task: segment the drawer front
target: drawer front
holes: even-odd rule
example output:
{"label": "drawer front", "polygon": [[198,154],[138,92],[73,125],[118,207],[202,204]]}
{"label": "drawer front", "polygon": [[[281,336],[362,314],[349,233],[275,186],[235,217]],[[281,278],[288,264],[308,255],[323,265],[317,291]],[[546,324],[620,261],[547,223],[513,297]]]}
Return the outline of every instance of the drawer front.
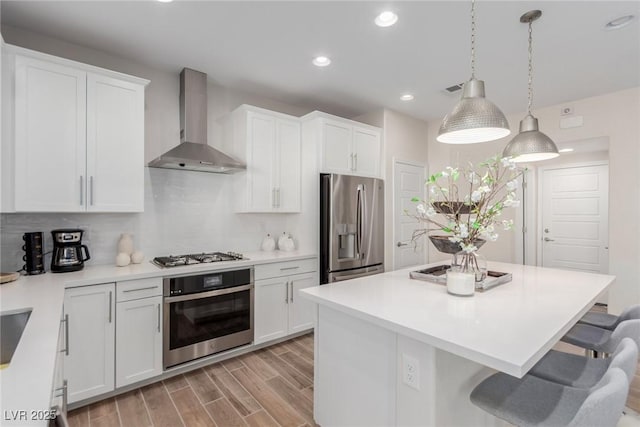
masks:
{"label": "drawer front", "polygon": [[254,268],[254,279],[258,280],[276,277],[288,276],[291,275],[317,271],[317,258],[313,258],[303,259],[298,260],[256,265]]}
{"label": "drawer front", "polygon": [[116,285],[116,301],[120,302],[139,299],[149,297],[162,295],[162,286],[163,284],[161,276],[156,278],[152,278],[119,282]]}

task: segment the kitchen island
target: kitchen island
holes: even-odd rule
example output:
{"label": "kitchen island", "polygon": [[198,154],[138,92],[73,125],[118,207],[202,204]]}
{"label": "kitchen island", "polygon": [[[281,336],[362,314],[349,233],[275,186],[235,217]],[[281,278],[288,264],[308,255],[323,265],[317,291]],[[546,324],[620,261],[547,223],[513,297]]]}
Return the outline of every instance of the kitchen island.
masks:
{"label": "kitchen island", "polygon": [[417,267],[361,278],[301,291],[301,296],[318,304],[315,340],[315,358],[314,415],[317,423],[324,426],[349,425],[402,425],[461,426],[502,425],[501,421],[472,406],[468,396],[472,389],[485,378],[498,370],[521,378],[590,308],[616,279],[612,276],[502,263],[489,263],[490,270],[512,273],[513,281],[470,297],[459,297],[448,294],[445,286],[408,278],[409,272],[426,267]]}

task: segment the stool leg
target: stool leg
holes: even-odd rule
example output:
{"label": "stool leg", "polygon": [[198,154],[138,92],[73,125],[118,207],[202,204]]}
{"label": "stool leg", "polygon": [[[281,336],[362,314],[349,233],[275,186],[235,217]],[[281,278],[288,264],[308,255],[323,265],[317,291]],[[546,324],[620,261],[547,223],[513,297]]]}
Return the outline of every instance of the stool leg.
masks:
{"label": "stool leg", "polygon": [[585,357],[597,359],[597,358],[604,359],[608,358],[612,355],[610,353],[602,352],[597,351],[592,349],[585,349]]}

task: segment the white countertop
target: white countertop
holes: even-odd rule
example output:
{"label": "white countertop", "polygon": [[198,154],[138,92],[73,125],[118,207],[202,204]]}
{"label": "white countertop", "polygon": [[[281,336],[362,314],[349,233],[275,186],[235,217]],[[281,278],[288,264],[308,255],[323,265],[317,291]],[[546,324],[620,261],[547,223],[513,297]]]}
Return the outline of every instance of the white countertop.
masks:
{"label": "white countertop", "polygon": [[26,410],[28,417],[31,410],[49,410],[60,321],[62,314],[65,288],[146,278],[187,274],[250,266],[260,264],[309,258],[317,256],[314,252],[294,251],[290,252],[274,251],[245,253],[247,260],[211,263],[170,268],[160,268],[152,264],[147,260],[140,264],[123,267],[107,266],[88,266],[80,271],[68,273],[47,273],[35,276],[21,276],[16,282],[0,285],[0,311],[4,311],[31,308],[32,312],[23,334],[9,366],[0,371],[0,425],[46,425],[46,421],[36,422],[30,420],[19,422],[6,420],[5,411]]}
{"label": "white countertop", "polygon": [[490,270],[513,273],[513,281],[470,297],[460,297],[448,294],[445,286],[408,278],[409,272],[427,267],[415,267],[302,290],[301,296],[321,304],[481,364],[521,378],[577,321],[616,278],[611,276],[512,264],[489,262]]}

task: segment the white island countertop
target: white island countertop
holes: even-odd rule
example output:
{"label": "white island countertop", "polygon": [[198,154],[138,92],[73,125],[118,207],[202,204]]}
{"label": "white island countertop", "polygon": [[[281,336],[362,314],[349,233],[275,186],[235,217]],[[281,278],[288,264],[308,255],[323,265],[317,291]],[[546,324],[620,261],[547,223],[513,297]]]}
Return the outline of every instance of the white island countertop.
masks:
{"label": "white island countertop", "polygon": [[446,286],[408,278],[409,272],[427,267],[415,267],[302,290],[301,296],[323,305],[478,363],[521,378],[590,308],[615,279],[614,276],[503,263],[489,262],[489,270],[513,273],[513,281],[470,297],[461,297],[447,294]]}
{"label": "white island countertop", "polygon": [[[31,308],[32,312],[9,366],[0,370],[0,425],[47,425],[47,421],[31,419],[31,411],[44,411],[49,409],[52,389],[59,329],[63,308],[64,292],[66,288],[166,276],[203,273],[232,268],[239,268],[267,263],[286,261],[315,257],[316,253],[304,251],[275,251],[245,253],[246,260],[201,264],[170,268],[160,268],[146,260],[141,264],[118,267],[105,265],[97,266],[86,266],[83,270],[69,273],[47,273],[34,276],[21,276],[17,281],[5,284],[0,287],[0,311],[4,312]],[[9,411],[26,411],[27,420],[15,420]]]}

